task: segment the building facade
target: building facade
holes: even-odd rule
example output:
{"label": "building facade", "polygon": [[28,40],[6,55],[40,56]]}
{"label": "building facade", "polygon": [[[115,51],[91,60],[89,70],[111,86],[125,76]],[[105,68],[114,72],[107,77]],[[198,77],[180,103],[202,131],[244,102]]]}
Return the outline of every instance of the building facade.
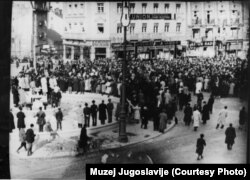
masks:
{"label": "building facade", "polygon": [[[186,55],[189,56],[199,56],[212,57],[218,55],[237,55],[244,58],[249,47],[247,30],[249,29],[249,9],[248,4],[243,1],[205,1],[201,2],[161,1],[130,1],[130,24],[127,28],[127,48],[129,56],[145,58],[163,58],[170,59],[174,57]],[[64,56],[64,60],[83,60],[87,58],[93,59],[102,58],[122,57],[123,51],[123,44],[124,30],[121,24],[122,2],[105,2],[99,1],[97,2],[67,2],[63,3],[63,9],[65,25],[63,38]]]}
{"label": "building facade", "polygon": [[110,57],[110,43],[109,34],[110,30],[109,19],[109,7],[110,3],[108,2],[65,2],[63,6],[64,19],[65,23],[65,29],[63,38],[64,56],[64,60],[82,60],[90,58],[90,59]]}
{"label": "building facade", "polygon": [[241,1],[207,1],[202,2],[188,2],[187,5],[188,18],[187,21],[189,35],[188,42],[187,54],[189,55],[211,57],[221,55],[225,56],[229,55],[233,55],[245,58],[246,54],[246,51],[249,47],[246,42],[248,42],[247,34],[247,30],[249,26],[249,10],[248,3]]}

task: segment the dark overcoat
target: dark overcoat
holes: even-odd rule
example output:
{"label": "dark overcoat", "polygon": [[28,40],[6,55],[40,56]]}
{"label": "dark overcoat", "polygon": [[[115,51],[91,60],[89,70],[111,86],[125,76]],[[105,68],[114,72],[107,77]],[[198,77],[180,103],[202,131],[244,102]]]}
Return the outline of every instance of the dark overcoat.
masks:
{"label": "dark overcoat", "polygon": [[226,138],[225,139],[225,143],[228,144],[234,144],[234,140],[236,136],[236,132],[234,127],[228,127],[225,132]]}
{"label": "dark overcoat", "polygon": [[106,104],[100,104],[98,110],[99,108],[99,120],[106,120],[107,119],[107,115],[106,114],[107,108]]}
{"label": "dark overcoat", "polygon": [[206,103],[203,107],[202,112],[202,120],[209,120],[210,118],[209,107]]}
{"label": "dark overcoat", "polygon": [[18,117],[17,122],[17,127],[20,128],[25,128],[26,127],[25,124],[25,120],[24,122],[25,116],[25,114],[24,113],[20,111],[20,112],[17,113],[17,119]]}

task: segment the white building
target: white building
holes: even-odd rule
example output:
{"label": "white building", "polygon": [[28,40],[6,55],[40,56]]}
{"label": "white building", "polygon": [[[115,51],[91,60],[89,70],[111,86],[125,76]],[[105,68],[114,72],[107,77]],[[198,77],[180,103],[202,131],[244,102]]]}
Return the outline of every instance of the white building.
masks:
{"label": "white building", "polygon": [[64,49],[64,60],[74,60],[78,59],[82,60],[86,58],[94,59],[101,57],[110,57],[110,37],[109,39],[110,29],[109,21],[110,14],[109,10],[110,2],[65,2],[63,7],[64,19],[66,25],[63,39]]}
{"label": "white building", "polygon": [[12,14],[12,21],[11,42],[11,56],[16,56],[22,58],[26,56],[27,57],[31,57],[31,43],[32,35],[31,37],[32,31],[32,8],[30,2],[18,1],[13,1]]}
{"label": "white building", "polygon": [[243,49],[244,41],[246,41],[247,28],[249,20],[249,10],[247,4],[243,1],[209,1],[205,2],[188,2],[187,10],[188,14],[187,18],[188,26],[188,30],[190,35],[188,39],[189,41],[189,47],[187,53],[188,55],[203,56],[208,56],[212,57],[216,55],[235,55],[243,57],[245,53]]}

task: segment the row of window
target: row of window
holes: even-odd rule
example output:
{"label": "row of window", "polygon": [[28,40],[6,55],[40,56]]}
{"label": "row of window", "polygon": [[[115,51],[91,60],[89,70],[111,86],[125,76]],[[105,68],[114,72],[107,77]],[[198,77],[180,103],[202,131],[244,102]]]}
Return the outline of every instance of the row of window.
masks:
{"label": "row of window", "polygon": [[[97,12],[100,13],[104,13],[104,3],[97,3]],[[158,13],[159,11],[159,3],[154,3],[153,6],[154,13]],[[143,3],[141,4],[142,8],[142,13],[147,13],[147,3]],[[131,3],[129,4],[130,8],[130,13],[134,13],[135,7],[135,3]],[[120,13],[122,12],[122,5],[123,7],[122,3],[117,3],[117,12]],[[170,8],[170,4],[164,4],[164,8],[166,13],[169,13]],[[181,4],[176,4],[176,12],[179,13],[181,8]],[[71,9],[72,8],[78,8],[78,4],[69,4],[69,8]],[[83,8],[84,6],[84,4],[80,4],[80,7]]]}
{"label": "row of window", "polygon": [[[98,23],[97,26],[97,32],[100,33],[104,33],[104,24],[102,23]],[[146,33],[148,30],[148,28],[147,23],[142,23],[141,31],[142,33]],[[154,33],[158,33],[159,31],[159,23],[154,23],[153,27],[153,31]],[[133,34],[135,29],[135,25],[133,22],[129,27],[129,31],[132,35]],[[117,23],[117,34],[122,33],[123,26],[119,23],[118,25]],[[165,23],[164,30],[164,32],[169,32],[170,25],[169,23]],[[181,23],[177,23],[176,26],[176,32],[180,32],[181,27]],[[70,22],[69,25],[69,29],[72,29],[72,25]],[[82,28],[82,32],[86,31],[85,30],[83,26]],[[67,31],[67,28],[65,28],[65,31]],[[75,25],[77,25],[77,23],[73,24]],[[81,22],[80,25],[83,25]]]}
{"label": "row of window", "polygon": [[[159,13],[159,3],[154,3],[153,5],[153,9],[154,13]],[[143,3],[141,4],[142,8],[142,13],[147,13],[147,3]],[[170,8],[170,4],[166,3],[165,5],[164,3],[164,7],[165,13],[169,13]],[[121,13],[122,11],[122,3],[117,3],[117,13]],[[135,3],[130,3],[130,13],[134,13],[135,5]],[[176,4],[176,12],[179,13],[181,8],[181,4]]]}
{"label": "row of window", "polygon": [[[146,33],[148,29],[147,23],[142,23],[141,30],[142,33]],[[153,33],[158,33],[159,31],[159,23],[154,23],[153,28]],[[133,23],[131,24],[130,24],[129,28],[129,32],[132,34],[134,34],[135,24]],[[117,25],[117,31],[118,35],[120,33],[122,33],[122,29],[123,29],[122,25],[120,23],[118,24]],[[165,23],[164,28],[164,32],[169,32],[170,27],[170,23]],[[180,32],[181,27],[181,23],[177,23],[176,26],[176,32]]]}

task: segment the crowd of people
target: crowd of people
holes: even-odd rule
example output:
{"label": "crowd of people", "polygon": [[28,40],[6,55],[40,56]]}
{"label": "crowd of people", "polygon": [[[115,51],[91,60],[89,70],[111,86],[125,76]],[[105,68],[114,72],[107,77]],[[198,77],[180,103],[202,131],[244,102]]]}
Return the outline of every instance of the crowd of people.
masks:
{"label": "crowd of people", "polygon": [[[152,119],[154,123],[154,130],[164,132],[169,121],[173,120],[178,124],[178,120],[175,114],[178,111],[183,111],[185,125],[189,126],[192,120],[195,132],[201,119],[205,125],[213,109],[213,105],[215,98],[231,96],[240,96],[247,85],[247,61],[235,58],[225,58],[221,57],[213,58],[191,58],[185,57],[170,60],[156,59],[145,60],[137,59],[131,59],[127,61],[126,82],[126,110],[129,117],[137,122],[141,122],[141,127],[146,129],[149,120]],[[36,66],[36,70],[31,67],[24,68],[17,76],[12,78],[12,85],[13,101],[16,107],[24,106],[41,108],[39,107],[44,106],[44,110],[49,104],[53,107],[60,107],[62,93],[74,94],[83,94],[87,92],[105,94],[109,96],[121,97],[122,73],[122,65],[120,59],[100,59],[95,61],[75,62],[68,62],[64,63],[59,60],[55,64],[50,60],[42,60]],[[91,116],[93,126],[96,126],[96,115],[97,111],[102,125],[108,117],[108,122],[112,122],[113,105],[105,104],[104,101],[98,107],[94,103],[90,108],[87,103],[83,109],[84,117],[84,123],[87,127],[91,124],[90,119]],[[25,96],[26,92],[33,94],[40,94],[46,98],[39,101],[32,99],[27,100]],[[121,103],[118,102],[115,115],[118,121],[121,108]],[[192,94],[197,96],[197,103],[191,108],[191,100]],[[204,99],[203,92],[208,92],[212,94],[207,101]],[[58,128],[63,127],[58,122]],[[56,118],[62,120],[62,116],[58,117]]]}

